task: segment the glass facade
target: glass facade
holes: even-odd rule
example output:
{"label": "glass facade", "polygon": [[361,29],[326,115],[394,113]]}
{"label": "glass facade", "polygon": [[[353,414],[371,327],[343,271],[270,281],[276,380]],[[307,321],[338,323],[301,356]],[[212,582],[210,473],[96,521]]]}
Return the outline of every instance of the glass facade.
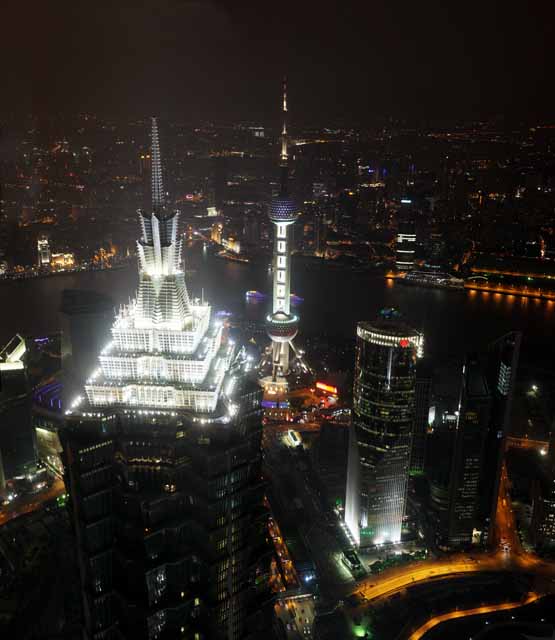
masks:
{"label": "glass facade", "polygon": [[355,538],[360,540],[361,546],[400,541],[405,506],[410,457],[411,437],[415,415],[416,357],[422,349],[422,335],[403,324],[396,314],[386,314],[373,323],[361,321],[357,328],[357,341],[353,397],[353,435],[357,445],[350,447],[346,520]]}

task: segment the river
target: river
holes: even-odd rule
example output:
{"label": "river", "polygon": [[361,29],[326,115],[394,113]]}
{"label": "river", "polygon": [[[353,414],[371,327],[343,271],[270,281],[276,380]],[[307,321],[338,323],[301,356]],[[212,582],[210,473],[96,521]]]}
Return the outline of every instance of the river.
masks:
{"label": "river", "polygon": [[[298,309],[301,316],[300,342],[304,333],[327,333],[352,339],[357,320],[374,318],[381,307],[398,307],[411,325],[424,331],[426,352],[436,359],[448,359],[468,351],[482,348],[490,341],[510,330],[521,330],[524,334],[522,358],[527,362],[551,369],[555,356],[554,338],[555,302],[477,291],[454,291],[410,287],[377,276],[343,270],[310,270],[293,261],[292,290],[305,300]],[[62,289],[67,288],[93,289],[111,295],[117,305],[133,297],[137,283],[137,270],[134,266],[113,271],[87,272],[20,281],[5,281],[0,284],[0,306],[2,310],[2,321],[0,325],[0,344],[4,344],[17,332],[24,334],[43,334],[59,330],[58,310]],[[188,279],[191,294],[200,296],[202,290],[215,309],[224,309],[252,319],[262,319],[269,301],[257,303],[246,302],[245,292],[251,289],[268,292],[270,288],[270,275],[263,266],[232,262],[210,255],[198,245],[185,250],[187,269],[192,271]]]}

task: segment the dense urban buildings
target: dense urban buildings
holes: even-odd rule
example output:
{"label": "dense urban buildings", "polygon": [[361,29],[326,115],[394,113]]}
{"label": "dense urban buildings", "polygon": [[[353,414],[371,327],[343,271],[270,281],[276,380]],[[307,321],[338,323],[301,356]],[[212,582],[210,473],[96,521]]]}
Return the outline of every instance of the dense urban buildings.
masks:
{"label": "dense urban buildings", "polygon": [[118,638],[192,637],[237,639],[261,632],[261,605],[266,599],[264,574],[270,569],[265,537],[266,519],[261,478],[261,390],[249,377],[250,359],[228,338],[220,320],[211,317],[211,308],[206,302],[189,298],[182,262],[177,213],[165,207],[157,123],[152,119],[152,210],[139,212],[142,234],[138,244],[140,280],[136,299],[119,311],[112,328],[112,340],[99,355],[99,367],[85,385],[86,398],[78,397],[67,410],[66,425],[61,434],[64,449],[65,477],[70,495],[70,510],[77,539],[86,638]]}
{"label": "dense urban buildings", "polygon": [[405,511],[411,449],[411,438],[416,414],[416,362],[423,354],[423,335],[407,325],[394,309],[384,309],[376,321],[359,323],[357,327],[357,341],[353,396],[353,437],[357,445],[350,448],[345,520],[354,538],[362,545],[373,545],[388,542],[400,542]]}
{"label": "dense urban buildings", "polygon": [[[237,7],[222,15],[216,3],[192,3],[194,31],[210,16],[210,56],[183,56],[197,65],[187,83],[171,82],[169,65],[136,100],[89,112],[69,86],[86,73],[72,73],[43,92],[47,99],[64,94],[64,111],[59,115],[34,101],[40,113],[28,114],[21,104],[7,115],[2,102],[0,165],[0,373],[0,636],[10,638],[263,638],[269,640],[444,637],[466,640],[531,620],[531,636],[551,635],[555,545],[553,315],[555,311],[554,128],[547,117],[475,117],[460,104],[462,118],[418,117],[416,91],[397,81],[390,88],[416,100],[395,100],[395,113],[380,113],[376,102],[390,91],[373,91],[372,108],[358,121],[348,95],[369,83],[349,82],[318,55],[315,38],[295,38],[325,70],[325,80],[287,68],[298,109],[289,112],[288,96],[257,50],[246,74],[237,57],[256,31],[236,33]],[[154,24],[168,8],[161,7],[139,35],[131,18],[128,31],[150,45],[132,49],[150,60],[136,75],[156,67]],[[205,82],[228,99],[209,98],[214,111],[191,115]],[[203,67],[225,47],[225,83]],[[164,86],[187,86],[187,104],[160,98]],[[329,46],[326,56],[341,50],[352,68],[369,59]],[[519,84],[520,97],[528,76],[502,61]],[[114,20],[106,20],[105,38],[90,49],[101,56]],[[167,51],[195,41],[182,30]],[[314,24],[330,12],[317,10],[304,33],[317,34]],[[32,33],[13,65],[36,45]],[[172,8],[171,25],[191,3]],[[146,118],[150,102],[164,124]],[[331,91],[337,113],[319,96]],[[464,72],[440,76],[464,84]],[[221,42],[212,36],[223,23],[227,34]],[[251,86],[259,57],[266,66]],[[507,78],[488,73],[487,87]],[[465,94],[478,104],[485,89]],[[298,24],[281,30],[290,39]]]}

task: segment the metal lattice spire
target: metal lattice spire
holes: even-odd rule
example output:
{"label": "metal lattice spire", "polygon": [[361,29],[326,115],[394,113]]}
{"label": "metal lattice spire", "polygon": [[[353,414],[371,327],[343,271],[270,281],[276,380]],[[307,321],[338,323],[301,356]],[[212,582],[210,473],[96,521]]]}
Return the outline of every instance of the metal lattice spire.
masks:
{"label": "metal lattice spire", "polygon": [[164,197],[162,171],[160,148],[157,119],[152,116],[151,133],[151,169],[152,191],[152,202],[153,210],[156,211],[160,210],[164,204]]}

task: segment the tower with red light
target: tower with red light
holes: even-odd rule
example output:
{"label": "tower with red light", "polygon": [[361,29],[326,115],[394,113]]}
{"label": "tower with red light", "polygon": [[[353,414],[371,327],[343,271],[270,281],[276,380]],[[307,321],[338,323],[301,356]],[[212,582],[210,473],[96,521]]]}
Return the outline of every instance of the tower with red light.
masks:
{"label": "tower with red light", "polygon": [[350,439],[345,520],[356,542],[363,546],[369,546],[400,542],[403,517],[405,509],[411,450],[411,439],[415,416],[416,362],[423,354],[423,335],[406,324],[395,309],[384,309],[374,322],[359,322],[357,329],[357,340],[353,395],[353,425]]}

